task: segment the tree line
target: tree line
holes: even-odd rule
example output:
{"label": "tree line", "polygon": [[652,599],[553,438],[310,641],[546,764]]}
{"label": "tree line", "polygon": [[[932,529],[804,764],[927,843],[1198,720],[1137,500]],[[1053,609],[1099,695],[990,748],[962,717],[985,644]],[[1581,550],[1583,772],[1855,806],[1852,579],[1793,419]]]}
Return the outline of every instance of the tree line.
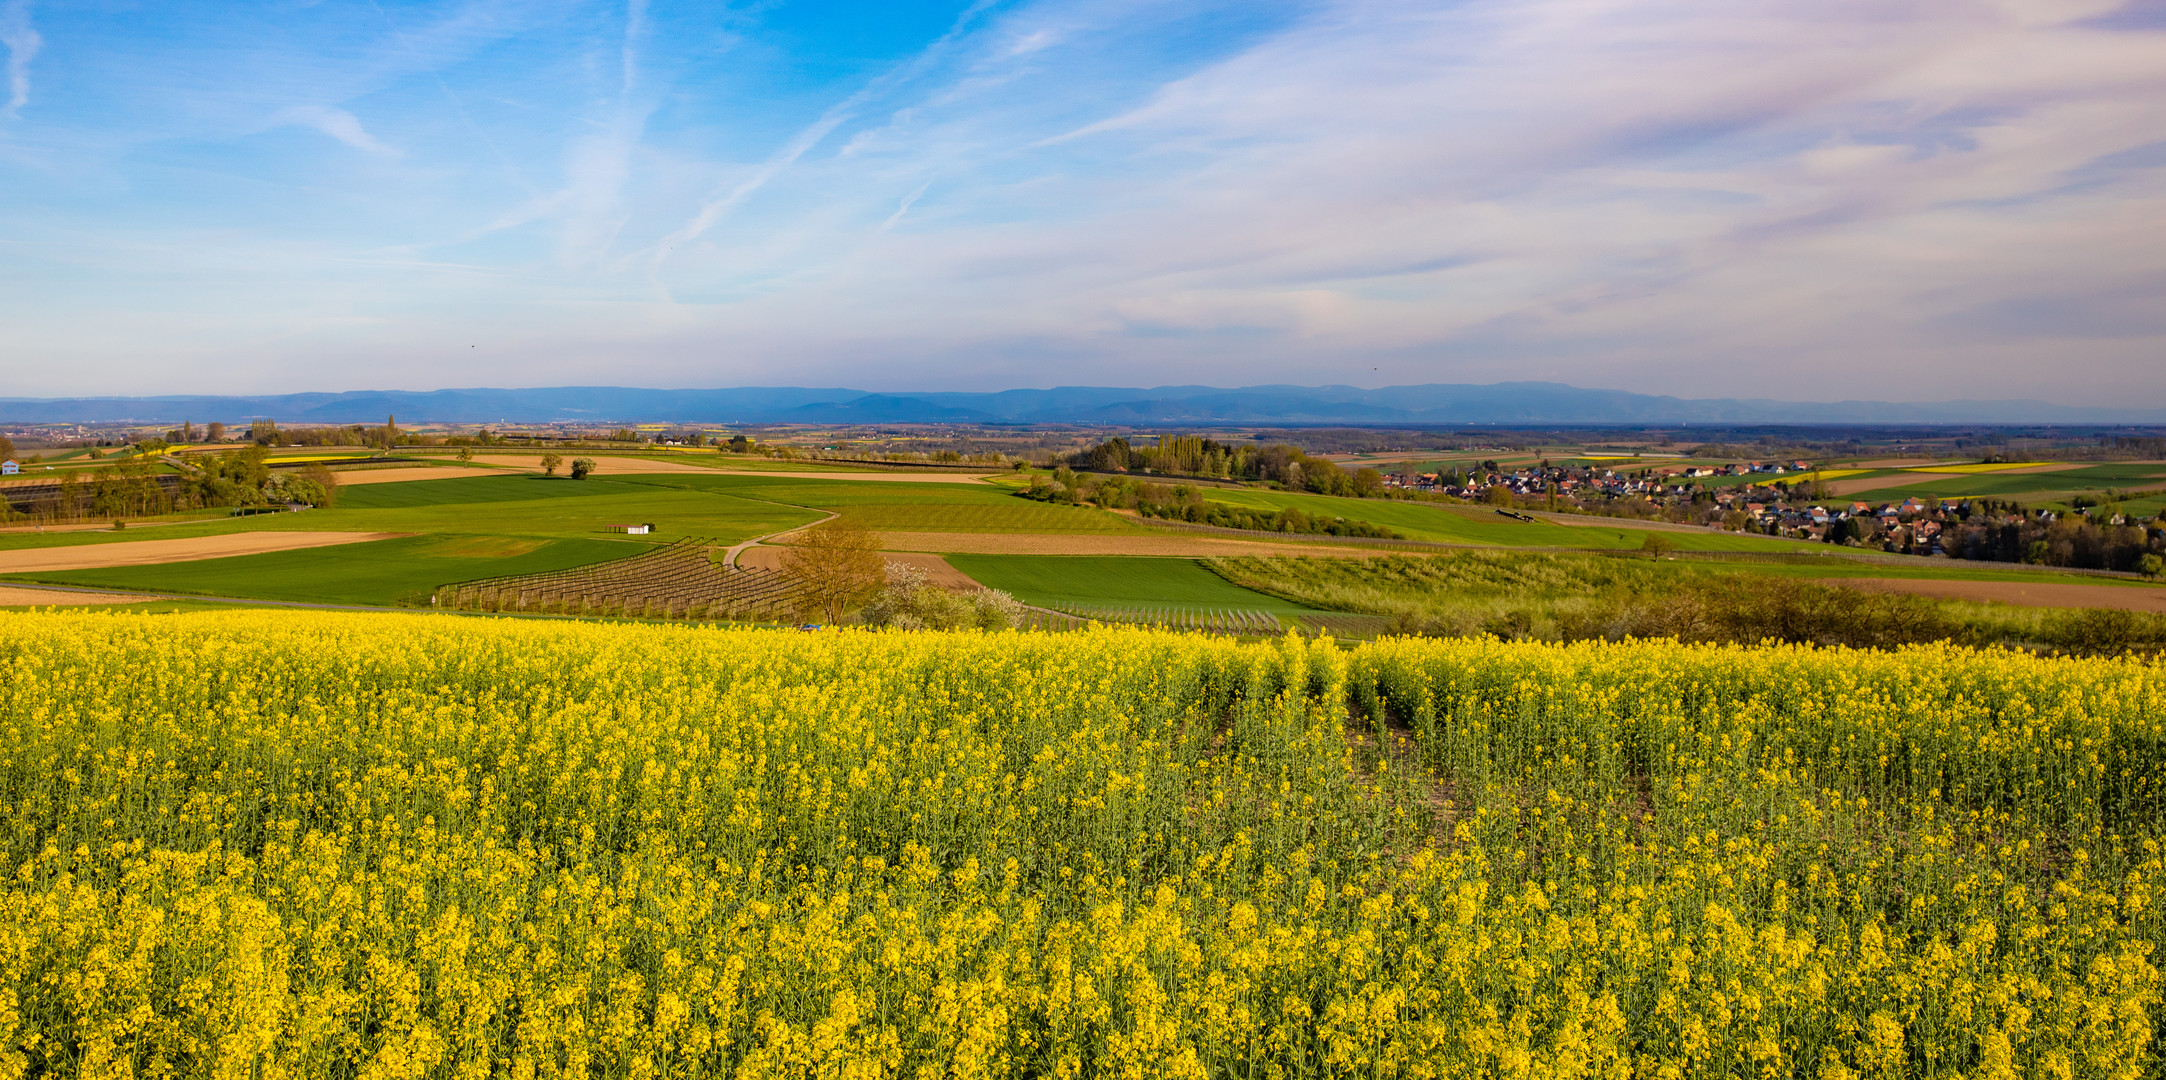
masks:
{"label": "tree line", "polygon": [[1262,445],[1225,442],[1202,436],[1160,435],[1155,446],[1139,446],[1117,436],[1068,456],[1060,463],[1075,469],[1097,472],[1138,473],[1226,480],[1275,483],[1289,490],[1350,497],[1376,497],[1390,494],[1379,471],[1372,468],[1349,470],[1325,458],[1310,455],[1299,447],[1285,443]]}
{"label": "tree line", "polygon": [[220,454],[180,460],[177,473],[160,473],[152,459],[139,456],[89,474],[65,473],[52,485],[29,489],[20,508],[11,508],[9,513],[49,522],[74,522],[149,517],[172,512],[219,507],[242,507],[293,504],[329,507],[335,500],[338,483],[336,474],[319,462],[294,470],[271,470],[264,447],[251,445]]}
{"label": "tree line", "polygon": [[2144,573],[2156,577],[2166,556],[2166,523],[2155,521],[2149,525],[2101,523],[2075,515],[2064,515],[2053,521],[2031,516],[1994,518],[1976,514],[1972,520],[1946,526],[1941,535],[1941,546],[1951,558]]}
{"label": "tree line", "polygon": [[1063,465],[1050,475],[1032,475],[1029,486],[1017,493],[1026,498],[1059,505],[1092,506],[1110,510],[1132,510],[1145,517],[1244,530],[1357,537],[1400,538],[1396,531],[1370,522],[1308,513],[1294,507],[1271,509],[1241,507],[1207,500],[1202,490],[1193,484],[1168,485],[1131,476],[1079,474]]}

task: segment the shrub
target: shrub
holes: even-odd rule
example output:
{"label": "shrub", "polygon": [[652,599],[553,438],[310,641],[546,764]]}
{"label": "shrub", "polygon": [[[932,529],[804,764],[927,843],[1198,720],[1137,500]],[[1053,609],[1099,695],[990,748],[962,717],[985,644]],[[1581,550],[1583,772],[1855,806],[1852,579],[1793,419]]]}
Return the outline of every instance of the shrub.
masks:
{"label": "shrub", "polygon": [[1004,591],[986,589],[964,592],[949,590],[934,584],[921,568],[891,561],[886,568],[887,584],[865,607],[860,615],[867,625],[900,629],[1006,629],[1018,624],[1024,607]]}

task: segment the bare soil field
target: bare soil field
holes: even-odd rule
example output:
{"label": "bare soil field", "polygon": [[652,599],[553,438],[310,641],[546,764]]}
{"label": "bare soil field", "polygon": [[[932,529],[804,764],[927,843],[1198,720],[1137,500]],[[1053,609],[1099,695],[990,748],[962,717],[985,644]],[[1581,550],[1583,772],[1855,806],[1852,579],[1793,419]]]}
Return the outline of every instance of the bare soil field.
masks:
{"label": "bare soil field", "polygon": [[[642,473],[711,473],[718,470],[712,467],[681,462],[600,455],[592,458],[595,462],[594,475],[612,475]],[[478,455],[472,460],[475,464],[541,471],[541,455]],[[564,451],[560,455],[564,460],[563,469],[568,470],[571,461],[582,456],[578,451]]]}
{"label": "bare soil field", "polygon": [[505,469],[478,468],[467,466],[421,466],[343,471],[333,472],[340,487],[385,483],[462,478],[505,473]]}
{"label": "bare soil field", "polygon": [[704,470],[730,472],[740,475],[784,479],[864,482],[938,483],[959,484],[982,483],[985,474],[923,472],[798,472],[731,470],[725,468]]}
{"label": "bare soil field", "polygon": [[1246,555],[1319,556],[1362,558],[1404,553],[1385,549],[1255,541],[1207,536],[1166,535],[1038,534],[991,534],[916,532],[880,532],[882,548],[902,552],[1045,555],[1127,555],[1193,558]]}
{"label": "bare soil field", "polygon": [[1880,578],[1825,578],[1825,584],[1953,599],[2007,603],[2015,606],[2077,608],[2115,608],[2134,611],[2166,613],[2166,588],[2147,588],[2122,586]]}
{"label": "bare soil field", "polygon": [[57,548],[38,548],[0,552],[0,574],[158,564],[348,544],[401,537],[404,533],[354,532],[270,532],[266,531],[179,539],[124,542]]}
{"label": "bare soil field", "polygon": [[1918,472],[1886,477],[1860,477],[1825,482],[1825,486],[1830,495],[1850,495],[1863,493],[1878,489],[1916,484],[1963,480],[1964,474]]}
{"label": "bare soil field", "polygon": [[[937,554],[918,552],[884,552],[882,556],[885,561],[910,565],[924,571],[933,583],[951,589],[965,590],[983,588],[981,584],[953,567]],[[773,570],[780,569],[785,548],[757,546],[741,551],[736,564],[743,568]]]}
{"label": "bare soil field", "polygon": [[111,604],[149,602],[157,598],[130,594],[81,592],[43,589],[0,584],[0,607],[29,606]]}

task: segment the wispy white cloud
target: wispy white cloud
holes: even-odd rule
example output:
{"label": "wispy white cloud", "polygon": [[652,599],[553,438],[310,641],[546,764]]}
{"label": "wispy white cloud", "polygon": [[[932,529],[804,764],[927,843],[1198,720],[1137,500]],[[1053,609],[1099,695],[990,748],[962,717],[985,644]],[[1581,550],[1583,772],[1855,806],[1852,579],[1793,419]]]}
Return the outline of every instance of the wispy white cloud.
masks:
{"label": "wispy white cloud", "polygon": [[927,181],[901,199],[893,213],[880,224],[878,231],[883,232],[888,231],[901,222],[911,208],[925,193],[931,185],[931,181]]}
{"label": "wispy white cloud", "polygon": [[370,153],[394,157],[399,156],[399,151],[383,143],[367,132],[357,117],[343,109],[314,105],[288,107],[273,115],[273,125],[293,125],[313,128],[350,147]]}
{"label": "wispy white cloud", "polygon": [[[980,64],[913,97],[906,130],[858,133],[848,169],[798,165],[792,183],[843,198],[884,188],[885,207],[935,173],[945,177],[930,224],[870,241],[825,278],[712,315],[734,340],[848,361],[870,336],[922,345],[965,379],[974,355],[989,373],[1047,341],[1093,356],[1099,371],[1148,379],[1171,363],[1254,374],[1312,371],[1319,358],[1373,357],[1392,379],[1542,375],[1611,385],[1682,379],[1714,392],[1766,392],[1762,364],[1800,363],[1856,394],[1933,393],[1954,368],[2011,392],[2068,393],[2071,369],[2104,398],[2135,388],[2166,402],[2157,320],[2106,318],[2073,336],[2070,304],[2035,297],[2138,295],[2166,266],[2166,188],[2143,149],[2166,141],[2166,56],[2155,33],[2114,32],[2089,20],[2111,5],[1795,2],[1713,10],[1682,0],[1481,0],[1452,6],[1373,0],[1332,5],[1258,44],[1078,124],[1052,94],[1090,98],[1087,43],[1070,35],[1028,57],[1054,77],[1034,83],[1003,66],[1016,36],[989,35]],[[851,341],[833,340],[819,310],[850,312]],[[804,234],[804,214],[761,222],[768,235]],[[734,208],[772,172],[750,179],[722,205]],[[713,268],[750,274],[735,251]]]}
{"label": "wispy white cloud", "polygon": [[622,92],[628,96],[633,91],[638,69],[638,47],[646,32],[647,0],[627,0],[624,31],[621,50]]}
{"label": "wispy white cloud", "polygon": [[944,34],[905,61],[891,67],[842,100],[834,104],[745,175],[702,204],[689,220],[652,246],[651,265],[660,266],[678,246],[697,240],[844,124],[855,119],[858,111],[881,95],[922,75],[974,30],[981,15],[994,7],[999,0],[973,0]]}
{"label": "wispy white cloud", "polygon": [[6,76],[8,87],[8,103],[0,113],[11,119],[18,117],[21,109],[30,101],[30,65],[43,46],[43,39],[32,24],[30,0],[7,0],[0,4],[0,42],[7,50]]}
{"label": "wispy white cloud", "polygon": [[[492,318],[519,367],[458,373],[466,382],[543,380],[609,356],[631,378],[685,384],[792,378],[884,387],[1096,381],[1363,382],[1528,378],[1748,396],[1943,396],[1958,377],[1969,394],[2166,402],[2166,328],[2147,308],[2166,272],[2166,56],[2154,0],[1775,0],[1727,7],[1690,0],[1191,0],[1031,0],[974,9],[871,72],[780,55],[758,20],[632,0],[448,0],[397,8],[416,32],[286,64],[278,55],[231,78],[227,126],[244,134],[286,100],[326,102],[323,112],[287,116],[363,149],[382,146],[346,109],[395,138],[405,156],[349,183],[313,172],[278,197],[341,199],[346,232],[256,236],[283,270],[272,287],[336,327],[351,296],[368,296],[376,330],[328,343],[357,356]],[[353,282],[399,255],[495,272]],[[0,316],[25,327],[17,280],[0,264]],[[263,305],[234,301],[230,327]],[[508,186],[504,171],[556,179]],[[40,109],[64,84],[40,82]]]}

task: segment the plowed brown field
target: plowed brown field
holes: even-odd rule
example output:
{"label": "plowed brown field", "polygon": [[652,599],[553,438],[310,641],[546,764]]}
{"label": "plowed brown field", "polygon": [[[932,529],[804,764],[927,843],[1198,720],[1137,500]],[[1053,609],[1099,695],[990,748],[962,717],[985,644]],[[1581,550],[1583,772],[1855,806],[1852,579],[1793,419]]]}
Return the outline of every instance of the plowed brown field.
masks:
{"label": "plowed brown field", "polygon": [[340,486],[366,485],[395,482],[435,480],[506,474],[511,470],[496,468],[480,468],[464,466],[418,466],[339,471],[334,474]]}
{"label": "plowed brown field", "polygon": [[1965,479],[1964,474],[1928,473],[1923,472],[1883,477],[1860,477],[1828,481],[1825,486],[1831,495],[1845,496],[1864,493],[1879,489],[1923,483],[1954,481]]}
{"label": "plowed brown field", "polygon": [[[886,561],[910,565],[924,571],[934,584],[953,589],[975,589],[983,586],[953,567],[937,554],[918,552],[883,552],[881,557]],[[780,569],[786,548],[753,546],[739,553],[737,565],[743,568],[773,570]]]}
{"label": "plowed brown field", "polygon": [[[609,475],[637,473],[709,473],[717,470],[705,466],[681,462],[607,456],[592,457],[595,464],[594,475]],[[481,454],[474,457],[473,462],[478,465],[486,465],[538,471],[542,470],[541,455],[513,455]],[[571,460],[584,456],[574,451],[560,452],[564,462],[559,471],[559,475],[567,475]]]}

